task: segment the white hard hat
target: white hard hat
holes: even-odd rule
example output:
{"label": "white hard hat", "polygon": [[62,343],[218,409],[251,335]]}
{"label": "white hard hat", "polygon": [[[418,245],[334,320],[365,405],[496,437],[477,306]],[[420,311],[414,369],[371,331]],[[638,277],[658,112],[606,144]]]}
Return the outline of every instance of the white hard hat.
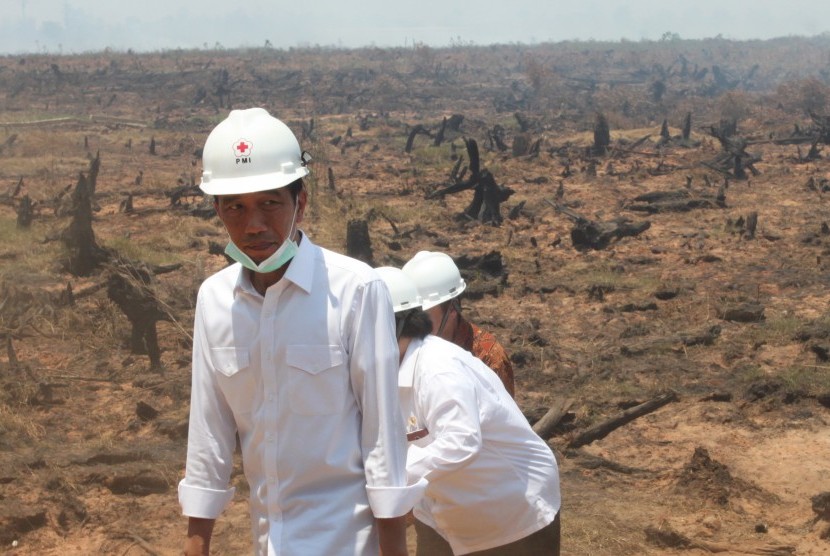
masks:
{"label": "white hard hat", "polygon": [[421,306],[421,299],[415,284],[401,269],[386,266],[384,267],[379,267],[375,269],[387,287],[390,293],[393,305],[393,311],[396,313],[419,307]]}
{"label": "white hard hat", "polygon": [[297,138],[284,123],[271,115],[264,108],[251,108],[243,110],[234,110],[211,131],[203,148],[203,171],[200,187],[204,193],[212,195],[242,194],[281,188],[309,174]]}
{"label": "white hard hat", "polygon": [[420,251],[402,267],[403,272],[415,282],[422,300],[422,309],[427,310],[460,295],[466,287],[466,283],[461,276],[458,268],[450,256],[441,252]]}

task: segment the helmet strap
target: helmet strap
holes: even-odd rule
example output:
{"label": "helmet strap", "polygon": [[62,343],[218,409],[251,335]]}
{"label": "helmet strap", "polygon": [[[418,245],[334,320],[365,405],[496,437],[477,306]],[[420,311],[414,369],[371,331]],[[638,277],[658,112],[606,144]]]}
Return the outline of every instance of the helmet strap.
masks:
{"label": "helmet strap", "polygon": [[395,320],[396,328],[396,340],[400,340],[403,330],[407,322],[414,312],[415,311],[409,310],[400,316],[396,316]]}
{"label": "helmet strap", "polygon": [[448,302],[446,309],[443,314],[440,324],[436,333],[437,337],[441,335],[448,321],[449,316],[451,311],[454,310],[460,315],[460,305],[457,300],[457,298],[454,298]]}

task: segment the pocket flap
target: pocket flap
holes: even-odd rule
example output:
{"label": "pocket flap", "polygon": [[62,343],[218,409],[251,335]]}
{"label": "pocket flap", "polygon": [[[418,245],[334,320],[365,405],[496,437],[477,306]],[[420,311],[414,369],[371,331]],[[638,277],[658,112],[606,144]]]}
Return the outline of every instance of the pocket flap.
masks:
{"label": "pocket flap", "polygon": [[311,374],[317,374],[322,371],[342,364],[344,361],[344,354],[341,346],[323,345],[288,345],[286,352],[286,363],[290,366],[301,369]]}
{"label": "pocket flap", "polygon": [[249,360],[249,353],[247,348],[225,347],[219,348],[211,348],[211,360],[215,369],[226,376],[232,376],[240,370],[248,367],[250,363]]}

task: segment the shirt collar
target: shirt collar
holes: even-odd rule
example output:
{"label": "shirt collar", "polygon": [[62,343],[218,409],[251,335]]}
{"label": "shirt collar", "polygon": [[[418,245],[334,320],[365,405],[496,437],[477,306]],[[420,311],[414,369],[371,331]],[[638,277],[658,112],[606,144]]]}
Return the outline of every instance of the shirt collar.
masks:
{"label": "shirt collar", "polygon": [[[298,247],[298,251],[288,264],[288,268],[282,279],[290,281],[307,293],[310,293],[314,274],[314,245],[306,235],[301,232],[301,240]],[[239,271],[233,292],[235,297],[238,293],[243,292],[255,295],[260,295],[253,286],[250,279],[250,272],[240,264],[236,263],[239,267]]]}
{"label": "shirt collar", "polygon": [[399,387],[405,387],[409,388],[413,387],[415,371],[417,359],[417,352],[423,344],[423,340],[419,338],[412,338],[403,357],[399,370]]}

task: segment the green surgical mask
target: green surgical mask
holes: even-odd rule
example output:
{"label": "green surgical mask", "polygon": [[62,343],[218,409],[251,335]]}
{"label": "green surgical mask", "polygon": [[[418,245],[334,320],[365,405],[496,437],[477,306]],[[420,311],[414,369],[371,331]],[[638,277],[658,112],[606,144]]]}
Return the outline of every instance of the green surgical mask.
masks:
{"label": "green surgical mask", "polygon": [[296,254],[298,250],[298,244],[291,238],[293,234],[297,211],[296,205],[289,234],[277,250],[270,256],[259,264],[257,264],[231,241],[228,244],[225,249],[225,254],[245,267],[254,272],[265,273],[273,272],[289,262]]}

